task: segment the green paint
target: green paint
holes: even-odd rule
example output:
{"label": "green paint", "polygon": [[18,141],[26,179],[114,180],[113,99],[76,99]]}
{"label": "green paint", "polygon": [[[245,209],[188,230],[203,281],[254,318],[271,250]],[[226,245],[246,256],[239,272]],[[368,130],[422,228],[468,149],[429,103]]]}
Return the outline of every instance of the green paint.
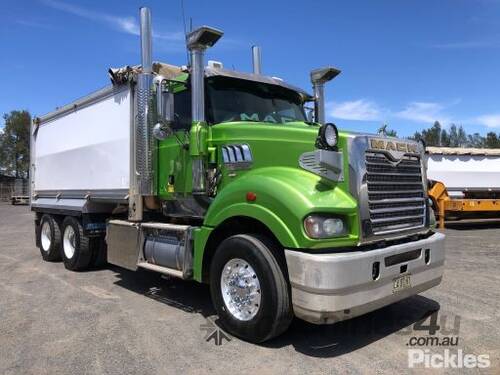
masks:
{"label": "green paint", "polygon": [[[337,183],[325,180],[299,167],[298,160],[302,153],[315,150],[314,142],[320,127],[299,122],[249,122],[230,122],[209,126],[205,123],[194,122],[189,132],[177,131],[176,136],[187,144],[187,148],[181,147],[176,137],[172,136],[158,143],[158,194],[160,199],[167,200],[190,196],[192,189],[192,159],[202,157],[209,164],[221,170],[222,176],[217,195],[213,200],[207,212],[202,226],[194,231],[194,279],[201,282],[203,254],[208,239],[212,230],[229,218],[242,216],[252,218],[261,222],[269,228],[284,247],[314,250],[357,245],[359,237],[357,202],[349,193],[349,174],[346,133],[339,132],[339,150],[344,153],[344,181]],[[307,237],[303,228],[303,219],[311,213],[342,215],[348,223],[348,234],[342,237],[320,240],[314,240]],[[252,151],[253,163],[249,169],[229,171],[222,162],[221,145],[247,143]],[[254,192],[258,198],[253,202],[246,202],[246,192]],[[175,92],[183,91],[187,86],[173,83]],[[181,79],[188,79],[186,74]]]}
{"label": "green paint", "polygon": [[[298,164],[299,157],[303,152],[313,151],[318,127],[299,123],[276,124],[272,123],[261,124],[239,122],[220,124],[211,127],[210,147],[217,150],[216,161],[223,175],[217,196],[211,204],[204,221],[204,227],[200,229],[195,240],[194,263],[195,279],[201,282],[202,263],[204,248],[211,229],[215,228],[229,218],[237,216],[246,216],[260,221],[270,229],[285,248],[316,249],[355,246],[359,238],[359,229],[356,200],[348,193],[348,160],[345,134],[340,133],[339,147],[344,153],[344,181],[337,183],[326,181],[315,175],[300,168]],[[336,214],[345,217],[350,231],[346,236],[324,240],[314,240],[307,237],[303,228],[303,219],[310,213]],[[226,169],[222,163],[221,145],[243,143],[249,144],[252,151],[253,163],[250,169],[231,171]],[[249,190],[257,195],[256,202],[246,202],[246,194]]]}

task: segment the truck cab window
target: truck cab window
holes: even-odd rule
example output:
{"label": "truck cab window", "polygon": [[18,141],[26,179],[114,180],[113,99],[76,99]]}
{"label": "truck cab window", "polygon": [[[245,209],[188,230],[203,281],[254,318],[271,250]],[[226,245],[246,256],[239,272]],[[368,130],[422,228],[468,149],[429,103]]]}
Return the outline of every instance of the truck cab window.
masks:
{"label": "truck cab window", "polygon": [[300,96],[297,92],[289,89],[274,85],[239,79],[224,77],[214,77],[207,80],[208,96],[208,118],[210,123],[215,124],[226,122],[261,122],[281,124],[296,121],[306,121]]}
{"label": "truck cab window", "polygon": [[191,127],[192,122],[191,105],[191,94],[190,90],[184,90],[175,94],[174,95],[174,112],[175,120],[173,126],[174,130],[181,130],[183,129],[188,131]]}

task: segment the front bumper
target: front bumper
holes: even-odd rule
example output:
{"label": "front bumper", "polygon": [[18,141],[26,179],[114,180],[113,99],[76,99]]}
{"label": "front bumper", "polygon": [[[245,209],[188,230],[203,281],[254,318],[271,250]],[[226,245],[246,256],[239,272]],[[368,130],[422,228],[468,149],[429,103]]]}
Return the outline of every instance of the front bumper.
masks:
{"label": "front bumper", "polygon": [[[425,239],[391,246],[382,249],[325,254],[314,254],[285,249],[286,260],[292,289],[292,300],[294,312],[297,317],[316,324],[328,324],[358,316],[413,295],[420,293],[440,283],[442,278],[444,263],[444,234],[436,233]],[[386,266],[385,261],[387,257],[421,249],[419,258]],[[393,280],[403,274],[411,274],[411,287],[393,293]],[[377,279],[373,281],[372,270],[374,261],[380,263],[380,273]],[[426,249],[430,249],[430,261],[426,264],[424,255]]]}

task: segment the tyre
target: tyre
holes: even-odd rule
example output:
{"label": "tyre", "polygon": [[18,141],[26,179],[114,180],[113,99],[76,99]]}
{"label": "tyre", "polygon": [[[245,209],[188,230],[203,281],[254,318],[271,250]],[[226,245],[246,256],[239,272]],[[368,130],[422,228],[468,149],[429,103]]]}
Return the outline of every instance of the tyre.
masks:
{"label": "tyre", "polygon": [[62,256],[65,267],[70,270],[75,271],[80,271],[89,267],[92,257],[92,249],[89,237],[84,235],[82,225],[76,218],[68,216],[64,220],[62,226]]}
{"label": "tyre", "polygon": [[224,240],[217,249],[212,261],[210,271],[210,285],[212,300],[223,328],[233,335],[250,342],[259,343],[270,339],[284,332],[288,327],[293,317],[290,298],[290,290],[283,268],[273,254],[272,250],[279,251],[265,238],[254,235],[235,235]]}
{"label": "tyre", "polygon": [[58,222],[56,221],[54,217],[50,215],[44,214],[40,221],[40,226],[38,232],[38,241],[39,247],[42,257],[46,261],[61,261],[61,234]]}

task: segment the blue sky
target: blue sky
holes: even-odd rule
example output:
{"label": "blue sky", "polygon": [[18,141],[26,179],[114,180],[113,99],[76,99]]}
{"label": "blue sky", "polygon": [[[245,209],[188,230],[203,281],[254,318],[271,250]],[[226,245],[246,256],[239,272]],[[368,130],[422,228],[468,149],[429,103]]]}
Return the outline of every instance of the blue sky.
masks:
{"label": "blue sky", "polygon": [[[309,70],[324,65],[333,65],[341,69],[343,73],[327,86],[328,117],[342,128],[360,131],[375,131],[384,122],[403,136],[431,125],[435,119],[447,126],[451,123],[463,124],[468,132],[500,131],[500,0],[432,0],[299,1],[255,1],[249,2],[184,0],[186,16],[192,18],[194,26],[206,24],[225,30],[225,36],[208,54],[208,58],[222,61],[226,67],[244,71],[251,71],[250,45],[257,44],[263,47],[263,71],[310,90]],[[152,8],[155,37],[153,43],[154,59],[178,65],[186,63],[180,0],[162,1],[135,1],[3,0],[0,4],[0,57],[3,87],[0,91],[0,114],[15,109],[27,109],[38,116],[108,84],[107,68],[139,63],[138,9],[142,4]]]}

